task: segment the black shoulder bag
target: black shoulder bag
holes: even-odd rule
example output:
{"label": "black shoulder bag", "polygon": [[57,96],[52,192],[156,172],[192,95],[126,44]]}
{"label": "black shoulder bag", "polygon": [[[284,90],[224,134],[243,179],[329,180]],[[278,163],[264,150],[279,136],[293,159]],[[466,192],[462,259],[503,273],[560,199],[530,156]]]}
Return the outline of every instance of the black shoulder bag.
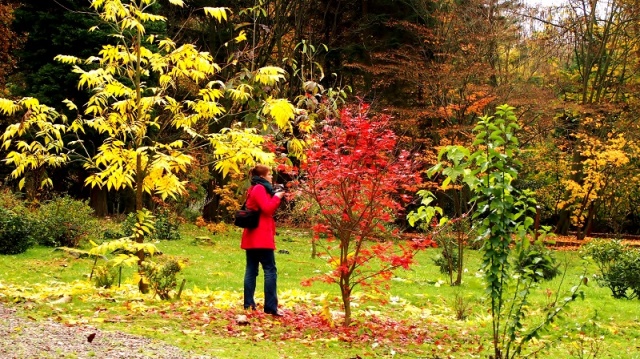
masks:
{"label": "black shoulder bag", "polygon": [[237,227],[244,228],[253,229],[257,227],[259,223],[259,217],[260,211],[250,210],[246,208],[246,199],[240,210],[236,211],[234,218],[234,225],[239,226]]}

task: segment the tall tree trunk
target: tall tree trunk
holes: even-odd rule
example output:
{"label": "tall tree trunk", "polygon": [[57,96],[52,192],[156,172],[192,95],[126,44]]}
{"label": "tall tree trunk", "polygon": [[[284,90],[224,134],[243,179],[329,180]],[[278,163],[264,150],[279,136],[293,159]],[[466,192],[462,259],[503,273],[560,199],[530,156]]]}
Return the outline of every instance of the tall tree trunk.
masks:
{"label": "tall tree trunk", "polygon": [[213,167],[209,169],[211,177],[206,186],[207,195],[206,196],[206,203],[203,209],[202,217],[206,220],[212,222],[216,222],[220,221],[222,217],[220,207],[220,195],[214,192],[218,188],[222,186],[224,180],[219,172],[218,172]]}
{"label": "tall tree trunk", "polygon": [[90,192],[90,198],[89,205],[93,208],[95,216],[100,217],[104,217],[108,215],[107,198],[107,193],[106,189],[95,186],[96,187],[91,187]]}
{"label": "tall tree trunk", "polygon": [[203,209],[202,215],[204,219],[211,222],[215,222],[219,221],[220,217],[219,212],[219,195],[213,191],[218,187],[215,180],[210,180],[206,186],[207,195],[206,196],[206,203]]}

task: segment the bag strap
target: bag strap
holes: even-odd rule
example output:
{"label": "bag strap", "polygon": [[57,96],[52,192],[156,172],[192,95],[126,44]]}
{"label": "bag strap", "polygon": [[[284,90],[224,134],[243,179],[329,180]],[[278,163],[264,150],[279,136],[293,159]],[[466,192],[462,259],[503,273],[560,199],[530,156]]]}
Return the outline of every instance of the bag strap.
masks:
{"label": "bag strap", "polygon": [[253,190],[254,190],[255,186],[259,185],[260,184],[255,184],[257,185],[252,186],[248,191],[244,202],[242,206],[241,205],[241,210],[246,210],[246,205],[248,198]]}

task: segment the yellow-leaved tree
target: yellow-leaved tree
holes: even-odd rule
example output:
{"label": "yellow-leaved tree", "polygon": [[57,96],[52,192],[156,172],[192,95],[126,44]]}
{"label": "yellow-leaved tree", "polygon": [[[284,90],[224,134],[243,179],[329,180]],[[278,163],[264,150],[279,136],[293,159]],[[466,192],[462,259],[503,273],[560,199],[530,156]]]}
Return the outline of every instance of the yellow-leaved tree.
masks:
{"label": "yellow-leaved tree", "polygon": [[[271,97],[264,88],[275,88],[285,80],[285,71],[277,67],[269,66],[252,70],[243,82],[225,81],[216,76],[221,69],[210,53],[200,51],[192,44],[178,44],[170,39],[148,31],[150,23],[165,22],[165,17],[153,13],[161,5],[155,0],[91,0],[91,6],[112,31],[112,42],[103,46],[97,55],[84,59],[59,54],[55,59],[72,67],[72,71],[79,76],[78,87],[90,90],[91,97],[82,108],[69,100],[65,100],[66,109],[59,110],[40,103],[36,98],[0,99],[0,114],[13,118],[15,123],[8,126],[2,136],[2,149],[9,151],[5,161],[16,167],[9,176],[19,180],[19,187],[49,187],[54,184],[47,174],[47,169],[63,166],[72,161],[80,161],[90,174],[85,181],[86,185],[110,190],[133,189],[136,195],[136,209],[143,214],[143,193],[174,198],[185,192],[185,174],[196,161],[195,156],[208,148],[215,162],[213,168],[225,176],[255,163],[273,163],[276,156],[263,148],[268,132],[292,133],[297,109],[286,99]],[[227,116],[233,106],[240,107],[249,99],[260,104],[250,126],[233,116]],[[218,22],[228,21],[229,8],[204,7],[203,13]],[[144,250],[140,249],[135,254],[140,268],[145,259]],[[144,242],[144,230],[130,238],[137,243]],[[236,43],[247,40],[243,32],[228,41]],[[169,0],[170,6],[183,6],[183,0]],[[303,153],[304,141],[296,140],[298,153]],[[140,280],[141,289],[147,285]],[[297,129],[303,133],[311,129]]]}
{"label": "yellow-leaved tree", "polygon": [[583,239],[590,234],[593,220],[600,207],[604,207],[613,215],[619,208],[617,203],[610,203],[612,199],[619,199],[613,202],[627,203],[619,198],[629,197],[629,183],[636,183],[638,178],[634,170],[640,148],[632,141],[628,141],[622,133],[618,134],[609,132],[606,142],[593,136],[582,133],[576,135],[580,142],[579,152],[583,160],[582,177],[580,182],[571,178],[564,180],[563,183],[569,195],[567,199],[559,203],[559,208],[569,210],[571,214],[571,220],[578,230],[577,237]]}
{"label": "yellow-leaved tree", "polygon": [[[39,186],[50,186],[53,182],[46,176],[46,167],[61,166],[71,160],[79,160],[91,174],[86,178],[85,185],[113,190],[132,188],[136,192],[136,210],[143,209],[143,193],[155,194],[164,199],[177,196],[185,191],[185,183],[179,174],[188,170],[194,159],[193,149],[210,146],[216,162],[214,168],[225,176],[255,162],[272,163],[274,155],[263,150],[264,134],[270,127],[282,132],[291,131],[296,108],[286,99],[266,97],[261,99],[260,118],[273,124],[252,128],[233,122],[227,128],[214,125],[228,110],[220,103],[226,98],[231,103],[240,103],[256,96],[255,88],[262,86],[275,87],[286,78],[284,70],[272,66],[256,69],[252,74],[251,81],[238,84],[224,82],[215,77],[221,67],[214,62],[211,54],[199,51],[193,44],[180,44],[147,31],[149,23],[166,21],[164,17],[152,13],[151,9],[160,6],[155,0],[91,0],[91,6],[113,31],[114,44],[105,44],[97,55],[84,59],[62,55],[56,56],[57,60],[73,66],[73,72],[79,75],[78,86],[92,92],[88,103],[81,109],[71,101],[66,101],[66,115],[31,98],[25,98],[15,101],[0,98],[0,113],[21,118],[20,122],[10,125],[2,136],[4,150],[11,150],[5,161],[16,166],[10,177],[20,179],[20,188],[36,172]],[[219,22],[227,21],[230,9],[205,7],[203,12]],[[93,149],[85,142],[87,131],[101,135],[103,140]],[[246,37],[241,32],[232,42],[246,41]],[[183,0],[169,0],[173,6],[183,6]]]}

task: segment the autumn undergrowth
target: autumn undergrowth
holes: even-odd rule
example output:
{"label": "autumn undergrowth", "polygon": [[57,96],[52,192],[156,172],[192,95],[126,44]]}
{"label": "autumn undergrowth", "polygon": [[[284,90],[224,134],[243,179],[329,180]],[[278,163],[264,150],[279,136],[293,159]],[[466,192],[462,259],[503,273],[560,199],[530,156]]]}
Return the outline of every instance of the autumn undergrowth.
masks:
{"label": "autumn undergrowth", "polygon": [[[467,251],[462,286],[452,287],[431,260],[440,252],[434,248],[418,254],[416,267],[409,271],[401,271],[391,280],[390,290],[370,297],[355,292],[353,308],[354,321],[348,329],[341,326],[340,295],[333,286],[319,282],[310,287],[300,286],[302,280],[329,270],[324,260],[310,258],[310,235],[302,230],[280,229],[277,238],[278,289],[281,305],[287,314],[281,318],[274,318],[259,311],[246,313],[242,309],[242,281],[245,255],[239,248],[240,233],[234,230],[214,237],[196,226],[186,225],[181,228],[182,240],[157,242],[159,250],[185,261],[187,265],[180,274],[187,282],[179,300],[163,301],[140,293],[135,285],[134,268],[125,269],[121,286],[108,289],[97,289],[87,279],[94,261],[87,258],[77,258],[51,248],[35,247],[20,255],[0,256],[0,301],[20,309],[19,313],[36,319],[52,318],[68,325],[89,324],[108,330],[118,330],[160,339],[188,350],[221,358],[269,357],[274,358],[350,358],[359,357],[454,358],[488,358],[491,346],[491,319],[485,299],[481,257],[477,251]],[[640,347],[640,315],[637,310],[638,301],[613,299],[606,288],[600,288],[592,280],[585,289],[586,299],[578,302],[533,347],[540,347],[553,341],[558,343],[538,357],[586,358],[589,351],[599,349],[599,358],[640,358],[626,349]],[[543,284],[531,299],[534,317],[555,296],[560,278]],[[573,283],[582,273],[581,260],[576,252],[557,252],[557,258],[569,268],[564,282]],[[242,314],[247,314],[249,325],[239,325],[235,319]],[[209,244],[194,244],[195,237],[210,237]],[[589,275],[595,273],[595,265],[589,264]],[[466,314],[464,320],[458,320],[461,309]],[[261,284],[256,299],[262,301]]]}

